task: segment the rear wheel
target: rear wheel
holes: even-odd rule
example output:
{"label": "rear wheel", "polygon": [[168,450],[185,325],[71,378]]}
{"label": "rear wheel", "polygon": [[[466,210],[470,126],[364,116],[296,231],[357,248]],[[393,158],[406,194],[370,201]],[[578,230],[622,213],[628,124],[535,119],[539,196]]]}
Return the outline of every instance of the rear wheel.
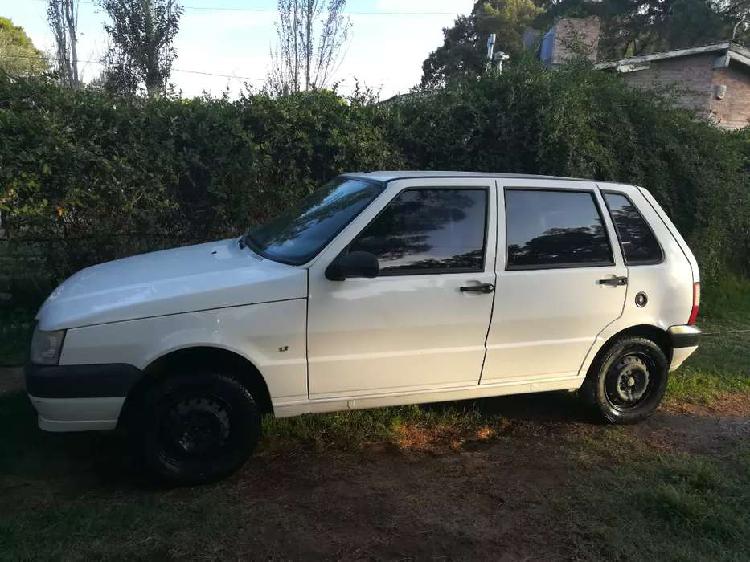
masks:
{"label": "rear wheel", "polygon": [[663,350],[654,341],[641,337],[627,336],[618,340],[591,366],[582,390],[584,396],[607,422],[620,424],[635,423],[644,419],[652,414],[662,401],[668,381],[668,360]]}
{"label": "rear wheel", "polygon": [[254,399],[248,390],[237,380],[227,375],[212,373],[199,373],[168,378],[147,391],[137,409],[137,416],[133,421],[133,439],[139,455],[148,470],[160,478],[176,484],[200,484],[218,480],[238,470],[254,451],[261,434],[261,418]]}

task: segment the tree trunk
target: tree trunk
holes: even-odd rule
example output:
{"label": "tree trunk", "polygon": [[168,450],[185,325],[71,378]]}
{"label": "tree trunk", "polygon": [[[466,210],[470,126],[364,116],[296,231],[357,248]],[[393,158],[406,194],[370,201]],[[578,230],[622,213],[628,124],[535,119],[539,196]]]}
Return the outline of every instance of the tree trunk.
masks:
{"label": "tree trunk", "polygon": [[74,0],[65,0],[65,16],[70,48],[69,71],[69,75],[71,86],[75,87],[79,87],[79,80],[77,64],[77,13],[78,7]]}

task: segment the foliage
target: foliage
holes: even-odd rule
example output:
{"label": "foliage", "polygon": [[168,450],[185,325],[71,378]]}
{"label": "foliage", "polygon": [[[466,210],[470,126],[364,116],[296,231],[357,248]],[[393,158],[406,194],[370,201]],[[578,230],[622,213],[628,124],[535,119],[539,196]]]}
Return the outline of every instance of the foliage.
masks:
{"label": "foliage", "polygon": [[606,0],[598,2],[586,0],[480,0],[475,3],[470,15],[457,18],[453,26],[444,30],[444,44],[431,53],[423,63],[422,86],[440,86],[448,80],[479,76],[484,72],[486,61],[486,41],[490,33],[497,34],[497,49],[511,54],[510,65],[515,64],[523,50],[523,32],[530,28],[540,33],[546,32],[560,17],[581,18],[596,16],[602,20],[601,40],[598,49],[599,60],[614,59],[666,50],[696,46],[732,39],[740,43],[750,41],[750,0]]}
{"label": "foliage", "polygon": [[456,19],[453,27],[444,28],[444,44],[430,54],[423,64],[423,75],[421,83],[423,87],[433,87],[443,85],[446,81],[480,75],[484,70],[486,63],[486,40],[492,32],[496,34],[496,50],[508,53],[513,57],[521,53],[523,49],[522,37],[524,31],[542,11],[532,0],[480,0],[475,2],[472,12],[467,16],[460,16]]}
{"label": "foliage", "polygon": [[112,21],[104,27],[110,37],[111,46],[104,59],[106,67],[104,78],[105,86],[111,91],[126,94],[133,94],[143,85],[150,96],[158,96],[164,93],[176,53],[173,42],[179,28],[179,22],[183,9],[176,0],[100,0],[102,7]]}
{"label": "foliage", "polygon": [[698,255],[703,274],[711,278],[727,271],[747,272],[750,261],[750,178],[746,168],[750,151],[747,133],[726,133],[648,95],[624,87],[617,76],[596,72],[581,63],[548,73],[536,62],[524,62],[497,76],[455,83],[442,90],[409,96],[383,104],[369,104],[367,95],[349,101],[325,90],[273,98],[267,95],[249,95],[233,101],[225,98],[176,99],[119,97],[89,89],[69,91],[45,80],[0,81],[0,210],[6,235],[18,249],[18,266],[48,271],[55,281],[84,266],[138,252],[239,234],[250,225],[263,221],[342,171],[411,168],[518,172],[587,177],[640,184],[648,187],[671,215]]}
{"label": "foliage", "polygon": [[79,5],[78,0],[48,0],[47,18],[55,40],[56,52],[56,65],[59,78],[62,84],[72,87],[77,87],[81,84],[78,72],[77,39],[78,13]]}
{"label": "foliage", "polygon": [[42,52],[37,49],[21,26],[15,26],[11,20],[0,16],[0,71],[18,77],[38,75],[47,70],[47,62]]}
{"label": "foliage", "polygon": [[347,0],[278,0],[279,21],[277,25],[278,47],[272,54],[273,67],[268,79],[267,89],[275,95],[283,95],[325,87],[341,56],[342,49],[346,41],[351,24],[349,19],[342,14]]}
{"label": "foliage", "polygon": [[[551,5],[545,15],[536,23],[541,26],[550,25],[559,17],[584,17],[590,15],[600,16],[603,24],[600,58],[611,59],[707,44],[730,39],[741,12],[739,4],[744,1],[724,2],[713,0],[614,0],[597,3],[588,2],[584,0],[562,0]],[[736,40],[744,40],[744,28],[739,28]]]}
{"label": "foliage", "polygon": [[67,90],[45,81],[12,82],[0,81],[0,208],[7,235],[19,244],[37,241],[38,250],[46,255],[48,269],[58,280],[84,265],[161,247],[241,233],[252,223],[262,221],[332,177],[346,170],[396,167],[401,162],[396,151],[386,143],[373,107],[347,102],[330,92],[300,93],[275,100],[262,94],[231,101],[224,99],[155,99],[113,96],[92,90]]}
{"label": "foliage", "polygon": [[556,72],[547,72],[536,61],[520,60],[501,76],[488,75],[482,78],[453,83],[429,95],[409,96],[390,106],[389,138],[401,151],[409,168],[520,172],[614,180],[643,185],[654,193],[698,254],[704,273],[713,275],[729,265],[747,271],[750,216],[750,180],[743,163],[742,135],[725,132],[694,119],[690,113],[672,107],[669,102],[624,86],[618,77],[592,70],[585,62],[569,65]]}

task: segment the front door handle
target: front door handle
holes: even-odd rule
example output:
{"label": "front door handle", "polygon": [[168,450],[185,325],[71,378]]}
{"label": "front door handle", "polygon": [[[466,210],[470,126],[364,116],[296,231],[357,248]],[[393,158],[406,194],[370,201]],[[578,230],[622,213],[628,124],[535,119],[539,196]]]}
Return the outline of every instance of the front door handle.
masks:
{"label": "front door handle", "polygon": [[597,282],[601,285],[606,285],[615,287],[626,286],[628,283],[628,278],[625,276],[614,276],[609,278],[601,279]]}
{"label": "front door handle", "polygon": [[463,293],[474,293],[487,294],[491,293],[495,290],[495,286],[490,283],[482,283],[480,284],[460,287],[460,291]]}

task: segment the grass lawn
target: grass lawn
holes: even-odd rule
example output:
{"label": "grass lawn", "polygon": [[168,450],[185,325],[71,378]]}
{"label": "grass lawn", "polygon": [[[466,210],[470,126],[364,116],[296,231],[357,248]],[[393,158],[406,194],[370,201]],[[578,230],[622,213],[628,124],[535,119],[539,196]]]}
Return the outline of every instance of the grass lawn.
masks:
{"label": "grass lawn", "polygon": [[258,454],[239,475],[215,485],[186,489],[162,489],[145,482],[121,460],[121,442],[113,435],[55,435],[38,432],[30,405],[22,394],[0,395],[0,559],[294,558],[390,558],[417,557],[486,558],[490,557],[603,560],[746,560],[750,547],[750,333],[750,296],[750,285],[729,281],[718,291],[705,294],[701,327],[708,333],[699,351],[671,379],[666,407],[649,421],[633,427],[607,427],[591,422],[573,395],[559,394],[493,399],[447,405],[404,407],[265,421],[265,438]]}

